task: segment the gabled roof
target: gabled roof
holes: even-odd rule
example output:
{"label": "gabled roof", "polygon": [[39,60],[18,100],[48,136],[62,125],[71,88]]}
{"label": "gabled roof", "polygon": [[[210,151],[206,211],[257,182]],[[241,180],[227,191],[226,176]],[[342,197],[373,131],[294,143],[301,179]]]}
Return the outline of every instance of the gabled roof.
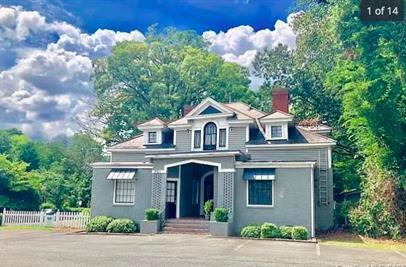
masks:
{"label": "gabled roof", "polygon": [[254,119],[263,117],[266,114],[261,111],[254,108],[242,102],[234,102],[232,103],[227,103],[223,104],[223,105],[247,116]]}
{"label": "gabled roof", "polygon": [[150,127],[159,128],[157,127],[162,127],[166,126],[165,122],[160,119],[157,117],[153,119],[138,125],[137,127],[140,129]]}
{"label": "gabled roof", "polygon": [[264,121],[279,120],[285,119],[288,120],[293,120],[293,115],[290,114],[282,111],[276,110],[278,111],[276,111],[265,116],[261,118],[260,117],[260,121]]}
{"label": "gabled roof", "polygon": [[114,145],[108,148],[111,149],[139,149],[144,148],[143,144],[144,142],[144,138],[142,134],[131,139]]}
{"label": "gabled roof", "polygon": [[198,105],[194,108],[187,114],[184,117],[190,118],[189,117],[199,116],[207,107],[211,106],[216,109],[222,113],[232,115],[232,112],[228,109],[221,103],[216,101],[213,99],[209,97],[204,100]]}

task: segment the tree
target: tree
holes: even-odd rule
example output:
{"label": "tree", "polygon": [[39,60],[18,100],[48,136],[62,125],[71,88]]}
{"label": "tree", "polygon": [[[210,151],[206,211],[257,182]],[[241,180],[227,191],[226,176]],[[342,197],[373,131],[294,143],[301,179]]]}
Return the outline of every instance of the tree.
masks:
{"label": "tree", "polygon": [[113,49],[111,56],[94,62],[94,86],[97,99],[96,109],[91,114],[104,124],[104,138],[109,142],[116,142],[137,134],[136,124],[152,118],[158,116],[164,119],[174,119],[179,117],[182,107],[186,104],[196,104],[206,97],[211,96],[217,100],[226,102],[245,99],[249,100],[253,98],[254,93],[248,89],[249,82],[247,69],[232,63],[226,63],[221,57],[205,50],[203,38],[192,32],[180,32],[170,29],[159,35],[152,27],[147,35],[146,42],[123,42],[116,45]]}

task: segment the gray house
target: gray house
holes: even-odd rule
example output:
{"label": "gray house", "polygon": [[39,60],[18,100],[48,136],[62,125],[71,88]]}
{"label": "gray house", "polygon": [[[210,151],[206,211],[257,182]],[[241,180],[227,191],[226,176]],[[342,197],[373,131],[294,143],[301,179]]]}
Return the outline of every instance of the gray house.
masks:
{"label": "gray house", "polygon": [[171,221],[196,218],[203,216],[203,203],[212,198],[215,206],[229,209],[233,232],[237,234],[244,225],[252,223],[272,222],[278,225],[304,225],[313,238],[317,229],[326,229],[333,226],[333,202],[332,151],[335,141],[327,137],[331,129],[326,125],[299,126],[288,112],[288,93],[286,89],[273,93],[273,112],[268,114],[242,103],[219,103],[209,97],[196,106],[184,111],[183,118],[170,122],[165,122],[157,118],[137,126],[144,133],[125,142],[114,145],[107,150],[111,153],[111,162],[93,163],[92,201],[91,206],[92,216],[101,215],[131,218],[138,221],[143,219],[145,209],[153,207],[161,210],[166,218]]}

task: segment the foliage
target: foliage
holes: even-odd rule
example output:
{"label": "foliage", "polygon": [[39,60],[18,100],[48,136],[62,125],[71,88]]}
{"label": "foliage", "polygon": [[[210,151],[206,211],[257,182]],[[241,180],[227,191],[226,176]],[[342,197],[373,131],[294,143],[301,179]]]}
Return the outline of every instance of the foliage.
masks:
{"label": "foliage", "polygon": [[106,229],[108,231],[106,232],[119,233],[131,233],[136,232],[137,228],[135,222],[129,219],[115,219],[109,223]]}
{"label": "foliage", "polygon": [[[237,64],[224,61],[220,56],[209,52],[205,49],[202,37],[191,31],[185,32],[168,29],[159,35],[152,27],[146,36],[146,42],[135,42],[127,41],[119,43],[112,49],[112,54],[108,57],[94,61],[94,88],[97,99],[96,106],[91,115],[97,123],[102,123],[105,127],[98,137],[103,137],[108,143],[120,141],[136,135],[138,131],[135,125],[157,116],[164,119],[177,119],[184,105],[195,105],[205,98],[210,96],[219,101],[242,100],[253,101],[255,93],[248,89],[249,84],[248,71]],[[89,132],[95,132],[93,127]]]}
{"label": "foliage", "polygon": [[225,208],[216,208],[214,211],[214,215],[216,223],[217,222],[228,222],[229,216],[229,210]]}
{"label": "foliage", "polygon": [[106,232],[107,230],[108,225],[113,221],[113,218],[105,216],[97,216],[93,218],[92,218],[86,226],[86,231],[89,232]]}
{"label": "foliage", "polygon": [[159,220],[159,215],[160,211],[158,209],[150,208],[151,209],[146,209],[145,212],[145,219],[148,220]]}
{"label": "foliage", "polygon": [[292,237],[292,232],[293,226],[281,226],[280,228],[281,234],[281,238],[287,239],[291,239]]}
{"label": "foliage", "polygon": [[306,228],[302,226],[294,226],[293,228],[292,226],[291,235],[292,239],[299,240],[307,240],[308,238],[308,232]]}
{"label": "foliage", "polygon": [[337,203],[336,202],[335,215],[335,219],[336,225],[338,225],[347,226],[348,224],[349,215],[350,211],[358,204],[356,202],[349,200],[344,200],[344,201]]}
{"label": "foliage", "polygon": [[213,210],[214,205],[213,200],[209,199],[211,200],[207,200],[204,204],[204,211],[205,215],[210,215]]}
{"label": "foliage", "polygon": [[44,210],[49,209],[56,210],[56,206],[54,204],[45,202],[46,203],[42,203],[39,208],[40,210]]}
{"label": "foliage", "polygon": [[241,231],[240,235],[242,236],[240,237],[255,238],[260,238],[261,236],[261,225],[259,224],[250,224],[245,226],[244,226]]}
{"label": "foliage", "polygon": [[261,225],[261,238],[280,238],[281,236],[281,231],[279,227],[272,223],[265,223]]}

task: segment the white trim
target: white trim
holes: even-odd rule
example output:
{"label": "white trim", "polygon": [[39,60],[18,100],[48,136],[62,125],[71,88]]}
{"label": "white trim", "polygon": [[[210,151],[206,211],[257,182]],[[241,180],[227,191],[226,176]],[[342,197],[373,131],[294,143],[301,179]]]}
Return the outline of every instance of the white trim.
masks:
{"label": "white trim", "polygon": [[[163,136],[162,130],[158,129],[156,130],[149,130],[143,131],[144,141],[144,145],[153,145],[162,144],[162,134]],[[151,133],[155,133],[156,135],[156,142],[150,142],[149,139],[149,134]]]}
{"label": "white trim", "polygon": [[177,146],[176,145],[176,136],[177,138],[176,132],[178,131],[174,130],[173,133],[173,145]]}
{"label": "white trim", "polygon": [[204,109],[211,105],[220,111],[224,113],[221,114],[228,114],[226,113],[233,115],[233,113],[229,111],[231,110],[225,108],[219,103],[213,99],[209,97],[208,97],[199,104],[194,108],[187,114],[183,117],[186,118],[195,118],[198,116],[193,116],[194,114],[202,112]]}
{"label": "white trim", "polygon": [[145,169],[152,169],[153,167],[151,163],[143,162],[96,162],[91,164],[90,164],[93,168],[98,169],[102,169],[119,168],[117,169],[124,168]]}
{"label": "white trim", "polygon": [[246,207],[253,208],[273,208],[274,206],[274,189],[275,185],[274,181],[276,180],[252,180],[255,181],[271,181],[272,185],[272,205],[261,205],[249,204],[249,195],[248,184],[249,180],[247,180],[246,183]]}
{"label": "white trim", "polygon": [[230,117],[234,115],[233,113],[219,113],[215,114],[199,115],[196,116],[190,117],[187,118],[188,122],[190,120],[201,120],[206,119],[221,118],[225,118]]}
{"label": "white trim", "polygon": [[246,126],[246,125],[254,122],[254,119],[243,119],[241,120],[230,121],[228,122],[230,125],[237,126]]}
{"label": "white trim", "polygon": [[319,143],[291,144],[264,144],[250,145],[246,145],[247,148],[256,149],[260,150],[261,149],[267,149],[265,150],[274,149],[287,149],[291,148],[292,149],[303,148],[307,148],[309,147],[314,148],[318,148],[332,146],[336,145],[336,142],[328,142],[324,143]]}
{"label": "white trim", "polygon": [[216,157],[233,156],[238,155],[241,153],[238,151],[225,151],[223,152],[215,152],[195,153],[192,152],[190,153],[168,154],[153,154],[145,155],[146,158],[165,159],[172,158],[181,158],[200,157]]}
{"label": "white trim", "polygon": [[[204,215],[204,209],[203,211],[204,202],[203,204],[204,198],[204,185],[205,179],[211,175],[213,175],[213,187],[214,185],[214,170],[211,170],[202,175],[200,179],[200,214],[203,215]],[[213,197],[214,199],[214,194]],[[214,191],[214,188],[213,189]]]}
{"label": "white trim", "polygon": [[152,170],[152,173],[158,173],[162,174],[167,173],[166,171],[162,170]]}
{"label": "white trim", "polygon": [[289,122],[293,121],[293,118],[273,118],[268,119],[260,119],[261,123],[272,123],[276,122],[274,123],[285,122]]}
{"label": "white trim", "polygon": [[156,171],[157,172],[162,172],[166,173],[168,168],[176,166],[179,166],[190,163],[194,163],[199,164],[212,166],[217,167],[219,172],[235,172],[235,169],[222,169],[221,164],[221,163],[212,162],[208,161],[199,160],[195,159],[188,159],[190,160],[186,160],[168,164],[166,165],[164,165],[164,170]]}
{"label": "white trim", "polygon": [[[214,123],[216,126],[216,148],[214,151],[223,150],[228,150],[229,137],[230,127],[220,127],[220,124],[216,121],[211,120],[202,124],[200,128],[198,127],[194,128],[191,130],[192,134],[191,141],[191,151],[212,151],[214,150],[204,150],[205,126],[209,123]],[[226,129],[226,145],[225,147],[221,147],[219,146],[220,134],[220,129]],[[199,129],[201,133],[200,136],[200,147],[195,149],[194,144],[194,137],[195,131],[199,131]]]}
{"label": "white trim", "polygon": [[235,168],[243,168],[241,169],[250,168],[313,168],[313,166],[317,163],[315,162],[235,162]]}
{"label": "white trim", "polygon": [[[131,203],[118,203],[115,201],[116,193],[116,182],[121,180],[117,179],[114,179],[116,180],[113,180],[113,205],[116,206],[134,206],[135,204],[135,195],[134,197],[134,201]],[[136,190],[135,185],[135,181],[134,179],[130,180],[134,182],[134,195]],[[126,179],[125,181],[127,181]]]}
{"label": "white trim", "polygon": [[175,151],[175,148],[134,148],[136,149],[130,148],[108,148],[107,151],[110,152],[119,152],[134,153],[152,151],[150,152],[168,151]]}
{"label": "white trim", "polygon": [[168,124],[169,128],[174,129],[183,130],[187,130],[192,126],[189,124],[177,124],[173,125],[169,124],[169,126]]}
{"label": "white trim", "polygon": [[145,125],[147,126],[137,126],[138,129],[142,131],[147,131],[152,130],[150,131],[156,130],[160,130],[166,127],[164,126],[166,125],[149,125],[151,126]]}
{"label": "white trim", "polygon": [[312,168],[310,169],[311,175],[311,211],[311,236],[312,238],[315,237],[315,214],[314,207],[315,209],[314,200],[314,169]]}
{"label": "white trim", "polygon": [[[167,178],[167,181],[175,181],[177,182],[176,187],[177,185],[177,189],[176,204],[176,218],[179,218],[180,208],[179,209],[180,201],[180,178]],[[166,191],[165,193],[165,199],[166,197]]]}
{"label": "white trim", "polygon": [[328,147],[328,169],[331,169],[332,167],[332,148],[330,147]]}
{"label": "white trim", "polygon": [[248,126],[247,124],[246,129],[246,142],[249,142],[250,138],[249,124]]}

